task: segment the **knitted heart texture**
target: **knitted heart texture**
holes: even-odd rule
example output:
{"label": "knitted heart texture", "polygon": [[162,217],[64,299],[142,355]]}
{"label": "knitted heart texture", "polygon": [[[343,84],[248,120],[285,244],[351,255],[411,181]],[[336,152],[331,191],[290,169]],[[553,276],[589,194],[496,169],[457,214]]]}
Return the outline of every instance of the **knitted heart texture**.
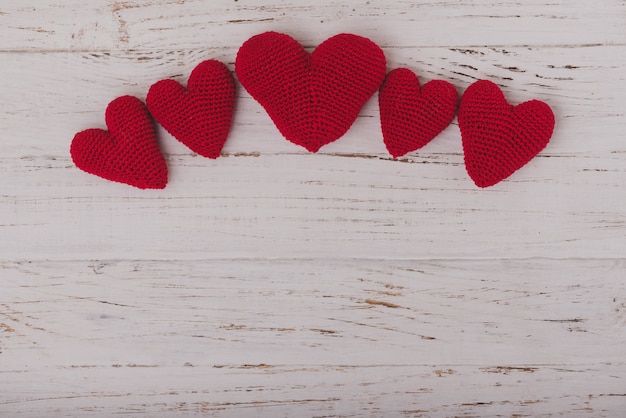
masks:
{"label": "knitted heart texture", "polygon": [[146,98],[147,107],[155,119],[173,136],[193,151],[205,157],[214,159],[218,157],[227,139],[229,133],[235,105],[235,81],[229,69],[222,63],[216,60],[208,60],[201,63],[192,71],[188,81],[187,89],[174,80],[170,79],[161,80],[151,86]]}
{"label": "knitted heart texture", "polygon": [[356,119],[365,102],[377,91],[386,74],[386,58],[381,48],[368,39],[353,34],[340,34],[327,39],[310,54],[297,41],[288,35],[274,32],[266,32],[248,39],[240,48],[237,54],[235,65],[237,77],[248,93],[262,105],[284,137],[295,144],[300,145],[312,152],[317,152],[321,147],[338,139],[345,134]]}
{"label": "knitted heart texture", "polygon": [[[470,85],[460,99],[453,84],[443,80],[433,80],[421,85],[417,75],[409,68],[396,68],[387,73],[385,54],[381,48],[369,39],[353,34],[342,33],[327,39],[310,53],[290,35],[274,32],[264,32],[250,38],[241,45],[235,58],[235,73],[242,86],[262,107],[283,137],[313,153],[342,137],[357,119],[364,105],[377,92],[382,138],[388,152],[394,159],[423,148],[449,126],[457,113],[466,170],[476,186],[483,188],[492,186],[506,179],[529,162],[548,145],[555,126],[555,117],[549,105],[541,101],[531,100],[514,106],[508,103],[500,87],[488,80],[480,80]],[[105,113],[106,130],[94,128],[77,133],[71,143],[70,154],[77,167],[90,174],[143,189],[163,189],[168,181],[168,168],[159,148],[152,118],[174,137],[195,153],[211,159],[219,157],[230,133],[236,102],[235,77],[225,64],[216,60],[205,60],[197,65],[190,74],[186,87],[172,79],[161,79],[149,88],[145,105],[138,97],[122,96],[110,102]]]}
{"label": "knitted heart texture", "polygon": [[512,174],[527,163],[546,147],[554,130],[555,118],[551,109],[546,103],[536,100],[527,101],[516,106],[510,105],[499,87],[491,81],[481,80],[469,86],[462,98],[458,116],[458,122],[461,133],[465,159],[466,170],[476,185],[483,188],[494,185]]}
{"label": "knitted heart texture", "polygon": [[453,85],[445,81],[439,80],[432,80],[421,87],[418,79],[414,72],[405,68],[398,68],[389,73],[379,93],[379,102],[381,126],[384,142],[389,153],[395,158],[423,147],[443,131],[453,120],[457,110],[458,94]]}
{"label": "knitted heart texture", "polygon": [[106,109],[105,121],[109,131],[96,128],[87,129],[76,134],[73,139],[70,149],[71,156],[76,166],[86,172],[112,181],[124,183],[142,189],[162,189],[166,186],[168,179],[168,169],[164,158],[159,149],[153,123],[147,108],[141,100],[132,96],[121,96],[110,102]]}

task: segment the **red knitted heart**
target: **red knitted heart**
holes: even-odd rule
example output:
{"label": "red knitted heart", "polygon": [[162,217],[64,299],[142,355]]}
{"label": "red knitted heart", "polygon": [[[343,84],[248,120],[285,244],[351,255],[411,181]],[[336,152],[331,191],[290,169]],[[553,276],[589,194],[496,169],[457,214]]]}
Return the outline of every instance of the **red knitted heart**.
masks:
{"label": "red knitted heart", "polygon": [[381,126],[385,145],[390,154],[395,158],[416,150],[424,146],[433,139],[451,123],[456,113],[458,98],[457,92],[453,85],[443,80],[432,80],[420,88],[419,80],[412,70],[404,68],[398,68],[388,74],[379,93],[379,102]]}
{"label": "red knitted heart", "polygon": [[159,149],[153,124],[147,109],[141,100],[132,96],[121,96],[109,103],[105,113],[105,120],[109,131],[94,128],[81,131],[74,136],[70,149],[71,156],[76,166],[82,170],[109,180],[128,184],[143,189],[162,189],[166,186],[168,173],[165,160]]}
{"label": "red knitted heart", "polygon": [[491,186],[508,177],[531,160],[547,145],[553,132],[555,120],[552,110],[546,103],[536,100],[531,100],[515,106],[510,105],[497,85],[487,80],[480,80],[468,87],[461,100],[458,119],[464,149],[466,170],[477,186],[482,187]]}
{"label": "red knitted heart", "polygon": [[174,80],[168,79],[159,81],[151,86],[147,95],[146,103],[151,114],[167,131],[193,151],[205,157],[216,159],[219,156],[230,130],[235,101],[235,85],[233,76],[224,64],[216,60],[207,60],[196,66],[189,77],[187,89]]}
{"label": "red knitted heart", "polygon": [[382,49],[368,39],[353,34],[339,34],[328,39],[318,46],[313,53],[309,53],[295,40],[287,35],[274,32],[268,32],[254,36],[246,41],[238,51],[235,67],[238,78],[249,94],[263,106],[283,136],[290,141],[316,153],[319,148],[338,139],[345,134],[357,117],[362,107],[380,86],[386,74],[386,60]]}

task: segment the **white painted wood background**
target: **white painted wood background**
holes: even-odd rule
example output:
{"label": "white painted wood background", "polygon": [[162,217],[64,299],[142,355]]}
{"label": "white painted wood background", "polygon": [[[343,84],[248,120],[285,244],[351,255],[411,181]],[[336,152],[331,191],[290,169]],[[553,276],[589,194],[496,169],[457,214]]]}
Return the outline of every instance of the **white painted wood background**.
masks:
{"label": "white painted wood background", "polygon": [[[221,1],[1,0],[0,15],[0,417],[77,416],[216,416],[220,417],[397,416],[625,416],[626,403],[626,0],[489,1]],[[465,172],[457,121],[430,145],[400,161],[391,160],[382,144],[375,96],[345,137],[314,154],[283,140],[261,107],[240,87],[234,125],[223,156],[214,162],[195,155],[160,129],[160,142],[170,168],[170,184],[162,191],[143,191],[85,174],[72,165],[68,148],[75,131],[103,126],[106,103],[122,94],[144,97],[150,84],[169,76],[185,83],[190,70],[203,59],[220,59],[232,69],[237,49],[248,37],[267,30],[289,33],[310,49],[335,33],[350,32],[369,37],[385,49],[389,69],[408,65],[424,81],[440,78],[453,82],[460,94],[473,80],[487,78],[500,84],[513,104],[534,98],[549,102],[557,116],[557,128],[547,150],[508,180],[484,191],[475,187]]]}

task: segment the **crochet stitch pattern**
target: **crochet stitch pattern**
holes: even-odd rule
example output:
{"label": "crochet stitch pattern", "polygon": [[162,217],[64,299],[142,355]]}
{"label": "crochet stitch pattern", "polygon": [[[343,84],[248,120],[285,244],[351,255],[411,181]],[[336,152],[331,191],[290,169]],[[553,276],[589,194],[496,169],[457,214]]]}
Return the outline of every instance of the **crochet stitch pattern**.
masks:
{"label": "crochet stitch pattern", "polygon": [[344,135],[357,118],[362,107],[379,88],[386,74],[386,58],[381,48],[367,38],[351,34],[339,34],[324,41],[310,54],[297,41],[288,35],[275,32],[266,32],[249,38],[240,48],[236,56],[235,69],[239,80],[249,94],[261,104],[273,121],[277,128],[286,139],[316,153],[321,147],[338,139]]}
{"label": "crochet stitch pattern", "polygon": [[75,135],[71,144],[70,151],[73,162],[77,167],[86,172],[113,181],[128,184],[141,189],[164,189],[168,179],[168,172],[166,162],[158,147],[154,126],[148,110],[141,100],[133,96],[121,96],[110,102],[106,109],[105,120],[108,131],[95,128],[88,129],[80,132]]}
{"label": "crochet stitch pattern", "polygon": [[536,100],[529,101],[513,106],[508,103],[499,87],[491,81],[481,80],[470,85],[462,97],[458,117],[458,121],[462,138],[466,169],[469,175],[478,187],[489,187],[508,177],[527,163],[546,147],[554,130],[555,120],[552,110],[546,103]]}
{"label": "crochet stitch pattern", "polygon": [[[457,110],[458,94],[453,85],[443,80],[433,80],[422,86],[414,72],[406,68],[398,68],[386,74],[386,58],[381,48],[368,38],[344,33],[328,38],[309,54],[293,37],[275,32],[265,32],[250,38],[239,48],[235,62],[235,71],[241,83],[251,96],[261,104],[281,134],[291,142],[313,152],[343,136],[355,121],[364,105],[377,90],[382,136],[388,151],[394,159],[425,146],[451,123]],[[138,97],[122,96],[110,102],[105,113],[106,130],[93,128],[76,133],[70,147],[71,159],[79,169],[112,181],[124,183],[143,189],[164,189],[168,181],[167,165],[159,149],[152,116],[172,135],[199,155],[214,159],[219,157],[230,132],[236,101],[235,78],[227,66],[216,60],[206,60],[197,65],[190,74],[187,88],[172,79],[159,80],[150,87],[145,104]],[[461,98],[458,116],[467,173],[477,186],[483,188],[492,186],[507,178],[531,160],[546,147],[554,131],[555,117],[550,107],[544,102],[531,100],[515,106],[509,104],[499,87],[491,81],[482,80],[471,84]]]}
{"label": "crochet stitch pattern", "polygon": [[412,70],[405,68],[397,68],[389,73],[379,91],[379,103],[381,128],[385,145],[389,153],[395,158],[423,147],[443,131],[452,121],[456,114],[458,99],[458,94],[455,88],[451,83],[441,80],[432,80],[421,87],[418,78]]}
{"label": "crochet stitch pattern", "polygon": [[215,60],[206,60],[196,66],[189,77],[187,89],[175,80],[169,79],[160,80],[150,87],[146,100],[147,107],[152,115],[169,133],[196,153],[205,157],[215,159],[219,156],[229,134],[235,103],[235,81],[229,69],[222,62]]}

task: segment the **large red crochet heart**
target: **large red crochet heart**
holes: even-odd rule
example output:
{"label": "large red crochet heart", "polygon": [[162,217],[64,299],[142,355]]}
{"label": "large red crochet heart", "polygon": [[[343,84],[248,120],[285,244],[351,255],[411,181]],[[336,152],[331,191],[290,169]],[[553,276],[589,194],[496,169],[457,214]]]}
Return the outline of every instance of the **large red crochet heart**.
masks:
{"label": "large red crochet heart", "polygon": [[553,133],[555,122],[554,114],[546,103],[536,100],[527,101],[516,106],[510,105],[497,85],[487,80],[481,80],[470,85],[462,97],[458,117],[464,151],[466,171],[478,187],[489,187],[508,177],[527,163],[546,147]]}
{"label": "large red crochet heart", "polygon": [[147,108],[140,99],[132,96],[121,96],[109,103],[105,113],[105,119],[108,131],[94,128],[81,131],[74,136],[70,149],[71,156],[76,166],[82,170],[109,180],[124,183],[143,189],[162,189],[166,186],[168,174],[166,162],[158,147],[154,126]]}
{"label": "large red crochet heart", "polygon": [[151,114],[167,131],[193,151],[205,157],[214,159],[218,157],[227,139],[230,130],[235,101],[235,85],[233,76],[224,64],[216,60],[207,60],[196,66],[189,77],[187,89],[179,83],[171,79],[161,80],[151,86],[147,95],[146,103]]}
{"label": "large red crochet heart", "polygon": [[381,48],[368,39],[352,34],[340,34],[327,39],[311,53],[307,52],[297,41],[285,34],[268,32],[254,36],[246,41],[238,51],[235,67],[238,78],[247,91],[263,106],[285,139],[316,153],[322,146],[338,139],[349,129],[367,100],[377,91],[386,74],[386,58]]}
{"label": "large red crochet heart", "polygon": [[424,146],[442,132],[452,121],[456,113],[458,98],[458,93],[451,83],[441,80],[432,80],[420,88],[420,83],[414,72],[406,68],[398,68],[388,74],[379,93],[379,102],[381,126],[384,142],[389,153],[395,158],[416,150]]}

